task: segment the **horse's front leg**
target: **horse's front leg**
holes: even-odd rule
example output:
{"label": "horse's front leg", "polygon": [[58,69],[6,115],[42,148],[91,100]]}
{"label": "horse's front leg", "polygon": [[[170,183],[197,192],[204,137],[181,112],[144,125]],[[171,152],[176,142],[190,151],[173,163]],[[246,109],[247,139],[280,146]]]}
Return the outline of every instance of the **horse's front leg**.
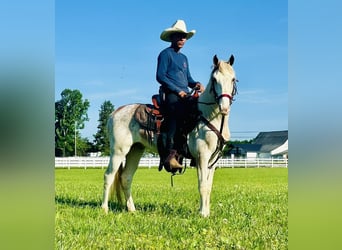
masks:
{"label": "horse's front leg", "polygon": [[200,214],[204,217],[208,217],[210,214],[210,198],[213,180],[214,173],[215,169],[213,168],[209,168],[208,165],[208,159],[203,157],[199,159],[199,163],[197,168],[198,178],[198,187],[200,195]]}

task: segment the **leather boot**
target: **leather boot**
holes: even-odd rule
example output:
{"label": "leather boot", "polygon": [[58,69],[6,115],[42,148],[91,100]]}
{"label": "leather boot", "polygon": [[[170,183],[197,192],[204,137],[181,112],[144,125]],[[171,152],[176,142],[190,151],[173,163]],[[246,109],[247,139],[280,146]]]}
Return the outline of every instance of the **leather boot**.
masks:
{"label": "leather boot", "polygon": [[181,169],[184,167],[180,164],[179,163],[176,158],[177,151],[175,150],[170,150],[170,153],[165,162],[165,164],[167,167],[168,165],[170,169]]}

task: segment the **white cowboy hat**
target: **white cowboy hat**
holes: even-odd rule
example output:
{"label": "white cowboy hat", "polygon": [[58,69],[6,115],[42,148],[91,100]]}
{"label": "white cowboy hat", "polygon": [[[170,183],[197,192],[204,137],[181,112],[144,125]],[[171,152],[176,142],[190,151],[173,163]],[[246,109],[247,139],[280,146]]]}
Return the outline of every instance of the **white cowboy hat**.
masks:
{"label": "white cowboy hat", "polygon": [[182,33],[186,34],[186,39],[190,39],[196,32],[196,30],[192,30],[188,32],[187,31],[185,22],[182,20],[177,20],[172,26],[172,27],[166,29],[162,32],[160,36],[161,40],[169,42],[171,42],[170,38],[171,34],[176,33]]}

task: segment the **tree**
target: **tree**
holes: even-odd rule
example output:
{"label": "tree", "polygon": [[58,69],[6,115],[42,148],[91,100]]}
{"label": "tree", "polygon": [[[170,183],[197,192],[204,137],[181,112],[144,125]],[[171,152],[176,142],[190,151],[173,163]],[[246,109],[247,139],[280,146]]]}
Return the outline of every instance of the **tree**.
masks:
{"label": "tree", "polygon": [[86,156],[88,152],[91,152],[92,147],[92,143],[90,142],[88,138],[79,138],[81,137],[77,138],[77,155],[82,156]]}
{"label": "tree", "polygon": [[251,144],[253,141],[253,139],[249,139],[251,140],[235,140],[229,141],[229,143],[224,147],[223,152],[223,156],[231,155],[230,154],[230,152],[233,148],[234,150],[234,145],[239,144]]}
{"label": "tree", "polygon": [[78,90],[74,90],[66,89],[61,92],[61,100],[55,102],[55,156],[65,156],[76,155],[77,147],[77,142],[81,140],[78,130],[84,128],[84,122],[89,120],[87,113],[89,106],[89,102],[86,98],[83,102],[81,92]]}
{"label": "tree", "polygon": [[104,155],[109,155],[110,153],[108,133],[107,127],[107,123],[109,116],[114,110],[114,105],[109,101],[104,101],[99,111],[99,121],[98,119],[99,125],[97,126],[98,130],[97,132],[94,136],[95,140],[94,141],[96,150],[101,152],[103,156]]}

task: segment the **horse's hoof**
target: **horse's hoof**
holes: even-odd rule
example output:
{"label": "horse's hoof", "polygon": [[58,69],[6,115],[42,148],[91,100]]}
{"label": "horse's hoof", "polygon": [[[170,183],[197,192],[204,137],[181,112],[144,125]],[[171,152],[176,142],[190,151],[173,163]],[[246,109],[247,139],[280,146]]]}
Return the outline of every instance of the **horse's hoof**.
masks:
{"label": "horse's hoof", "polygon": [[209,213],[201,212],[200,211],[200,215],[204,218],[208,218],[210,214]]}
{"label": "horse's hoof", "polygon": [[101,206],[103,210],[105,213],[106,214],[108,214],[108,206]]}
{"label": "horse's hoof", "polygon": [[135,207],[127,207],[127,211],[131,213],[134,213],[136,211]]}

